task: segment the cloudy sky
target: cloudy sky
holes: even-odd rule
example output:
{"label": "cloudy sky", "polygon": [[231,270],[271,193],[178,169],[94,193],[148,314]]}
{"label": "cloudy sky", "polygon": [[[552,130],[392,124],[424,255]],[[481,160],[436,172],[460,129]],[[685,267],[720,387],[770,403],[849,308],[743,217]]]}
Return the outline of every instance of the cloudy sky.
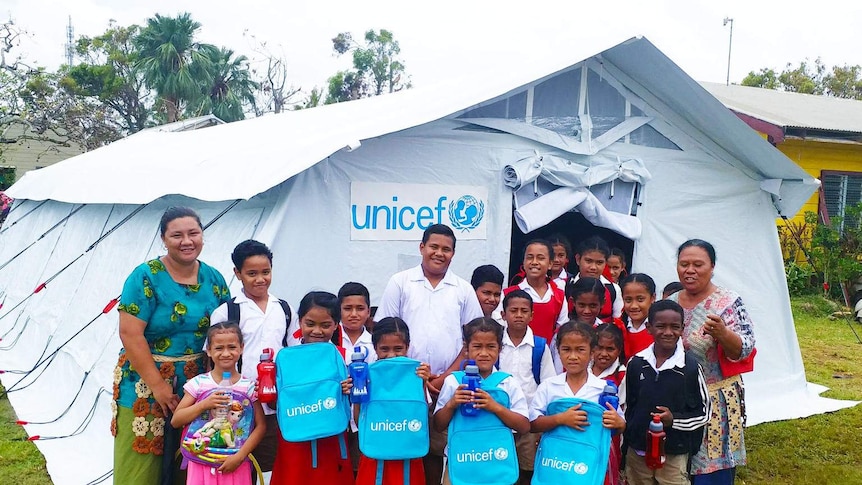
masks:
{"label": "cloudy sky", "polygon": [[546,62],[552,59],[575,62],[633,36],[645,36],[690,75],[700,81],[725,82],[730,28],[722,24],[725,17],[734,18],[730,80],[737,83],[750,71],[767,66],[779,69],[789,62],[821,57],[827,65],[862,64],[862,2],[827,0],[815,2],[763,2],[755,0],[709,0],[597,1],[594,6],[575,0],[490,1],[486,0],[439,0],[432,2],[384,0],[349,1],[341,0],[251,0],[241,1],[207,0],[4,0],[0,9],[0,20],[12,19],[32,35],[20,46],[27,59],[52,69],[64,61],[65,29],[70,15],[76,36],[102,34],[111,19],[122,25],[142,23],[155,13],[171,16],[187,10],[202,26],[199,39],[254,57],[250,35],[266,43],[272,51],[285,55],[293,84],[306,90],[324,84],[327,77],[337,70],[349,67],[349,59],[333,57],[330,40],[337,32],[350,31],[359,39],[365,30],[387,28],[395,34],[415,86],[431,84],[447,76],[486,72],[525,62]]}

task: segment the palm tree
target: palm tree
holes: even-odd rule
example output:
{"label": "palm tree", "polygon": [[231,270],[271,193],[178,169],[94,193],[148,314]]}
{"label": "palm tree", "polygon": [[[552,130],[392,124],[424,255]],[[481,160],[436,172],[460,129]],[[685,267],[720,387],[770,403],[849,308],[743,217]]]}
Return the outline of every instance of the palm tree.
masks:
{"label": "palm tree", "polygon": [[167,122],[173,122],[178,120],[182,104],[196,101],[212,82],[210,53],[218,51],[214,46],[194,42],[194,36],[202,24],[192,20],[190,13],[183,13],[174,18],[157,15],[147,20],[147,25],[133,41],[140,54],[134,67],[142,74],[145,84],[156,92],[166,112]]}
{"label": "palm tree", "polygon": [[211,61],[210,74],[212,81],[209,87],[201,97],[189,106],[188,111],[197,115],[211,113],[224,121],[229,122],[244,119],[244,109],[245,105],[255,106],[255,91],[259,86],[251,77],[246,56],[234,57],[234,53],[231,49],[221,48],[208,54]]}

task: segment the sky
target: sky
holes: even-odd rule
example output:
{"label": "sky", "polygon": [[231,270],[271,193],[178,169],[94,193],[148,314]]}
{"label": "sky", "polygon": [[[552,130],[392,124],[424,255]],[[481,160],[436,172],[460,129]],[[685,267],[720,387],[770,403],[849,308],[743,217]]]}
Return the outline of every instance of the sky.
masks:
{"label": "sky", "polygon": [[202,26],[197,40],[230,48],[255,60],[254,39],[265,42],[269,51],[286,58],[290,83],[308,93],[312,87],[325,85],[327,78],[338,70],[350,68],[350,59],[333,55],[331,40],[337,33],[347,31],[360,40],[367,29],[390,29],[400,44],[402,57],[414,86],[428,85],[452,77],[469,77],[552,61],[579,61],[634,36],[644,36],[697,81],[726,82],[731,24],[723,25],[725,17],[733,18],[730,81],[739,83],[749,71],[769,67],[781,70],[787,63],[820,57],[826,65],[862,65],[862,2],[827,0],[815,2],[765,2],[754,0],[675,0],[582,2],[575,0],[536,0],[515,2],[508,0],[438,0],[430,3],[399,0],[346,1],[342,0],[247,0],[243,2],[219,0],[4,0],[0,5],[0,21],[10,19],[30,33],[18,50],[27,60],[52,69],[63,63],[66,29],[70,15],[75,35],[97,36],[105,31],[113,18],[119,25],[141,24],[156,13],[169,16],[188,11]]}

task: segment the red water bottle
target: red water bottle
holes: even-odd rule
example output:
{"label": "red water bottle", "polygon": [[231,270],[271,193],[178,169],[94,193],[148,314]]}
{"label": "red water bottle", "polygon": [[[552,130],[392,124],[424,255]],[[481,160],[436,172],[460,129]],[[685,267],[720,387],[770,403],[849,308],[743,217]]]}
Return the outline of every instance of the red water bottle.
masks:
{"label": "red water bottle", "polygon": [[648,468],[654,470],[662,468],[666,459],[665,450],[665,446],[666,434],[659,415],[653,415],[647,433],[647,437],[645,461]]}
{"label": "red water bottle", "polygon": [[257,366],[258,378],[258,398],[262,403],[271,404],[275,402],[277,397],[276,386],[276,367],[273,361],[274,350],[270,348],[264,348],[260,357],[260,362]]}

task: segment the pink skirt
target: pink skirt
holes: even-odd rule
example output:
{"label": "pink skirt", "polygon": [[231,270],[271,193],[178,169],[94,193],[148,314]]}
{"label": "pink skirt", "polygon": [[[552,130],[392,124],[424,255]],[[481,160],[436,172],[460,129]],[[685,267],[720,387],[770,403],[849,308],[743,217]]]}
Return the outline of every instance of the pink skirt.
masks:
{"label": "pink skirt", "polygon": [[251,485],[252,481],[252,468],[249,461],[244,461],[237,469],[230,473],[224,473],[218,472],[217,467],[213,467],[195,462],[189,461],[188,466],[187,485]]}

